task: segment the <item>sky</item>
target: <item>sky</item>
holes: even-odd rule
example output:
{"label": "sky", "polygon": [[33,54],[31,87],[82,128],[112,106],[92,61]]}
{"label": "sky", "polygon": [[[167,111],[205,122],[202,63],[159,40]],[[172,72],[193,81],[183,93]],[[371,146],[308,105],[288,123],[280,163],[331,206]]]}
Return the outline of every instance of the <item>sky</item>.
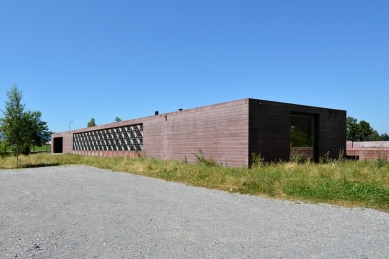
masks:
{"label": "sky", "polygon": [[23,101],[28,109],[42,111],[42,120],[48,123],[50,130],[59,132],[86,127],[92,117],[98,125],[114,122],[116,117],[126,120],[150,116],[157,110],[163,113],[248,98],[347,110],[347,115],[367,122],[380,133],[389,133],[389,1],[330,0],[326,1],[275,0],[263,1],[198,0],[194,1],[170,0],[82,1],[76,0],[58,1],[28,0],[10,1],[0,0],[0,109],[3,110],[7,92],[15,83],[23,94]]}

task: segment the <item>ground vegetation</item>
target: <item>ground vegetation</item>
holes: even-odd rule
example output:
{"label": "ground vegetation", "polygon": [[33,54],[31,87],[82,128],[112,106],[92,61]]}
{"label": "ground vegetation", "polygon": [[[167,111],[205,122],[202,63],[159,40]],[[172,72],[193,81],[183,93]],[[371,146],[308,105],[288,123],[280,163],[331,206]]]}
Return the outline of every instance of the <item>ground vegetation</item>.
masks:
{"label": "ground vegetation", "polygon": [[[260,155],[253,154],[253,164],[251,168],[230,168],[227,163],[222,164],[218,163],[211,157],[207,157],[202,153],[197,154],[198,164],[189,163],[185,157],[181,161],[161,160],[150,157],[141,157],[137,159],[123,158],[119,157],[115,158],[85,156],[70,154],[54,155],[42,154],[22,156],[20,160],[22,167],[53,166],[58,165],[79,164],[117,171],[133,173],[182,183],[227,191],[255,195],[261,195],[283,199],[290,199],[298,202],[303,201],[317,203],[327,203],[345,206],[355,206],[372,208],[389,212],[389,164],[386,159],[380,157],[376,160],[369,161],[347,160],[340,155],[339,159],[321,158],[319,163],[312,163],[309,159],[302,162],[290,162],[266,163]],[[15,162],[7,157],[0,160],[0,168],[15,168]]]}

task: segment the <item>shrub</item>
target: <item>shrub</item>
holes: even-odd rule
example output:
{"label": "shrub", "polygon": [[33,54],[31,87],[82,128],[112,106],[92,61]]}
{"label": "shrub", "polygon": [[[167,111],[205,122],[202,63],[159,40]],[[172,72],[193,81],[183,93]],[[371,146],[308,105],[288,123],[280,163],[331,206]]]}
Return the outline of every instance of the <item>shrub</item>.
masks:
{"label": "shrub", "polygon": [[385,160],[387,159],[382,158],[381,152],[380,151],[378,157],[376,161],[376,166],[379,168],[384,167],[387,161]]}
{"label": "shrub", "polygon": [[199,154],[193,154],[195,155],[198,162],[199,163],[203,164],[207,166],[216,166],[218,165],[210,155],[208,158],[205,158],[205,156],[202,150],[200,148],[199,150]]}
{"label": "shrub", "polygon": [[8,151],[8,146],[2,141],[0,141],[0,157],[3,158],[8,155],[7,149]]}
{"label": "shrub", "polygon": [[252,154],[251,164],[251,168],[254,168],[262,166],[264,162],[264,158],[260,156],[262,155],[260,154],[256,154],[254,151]]}

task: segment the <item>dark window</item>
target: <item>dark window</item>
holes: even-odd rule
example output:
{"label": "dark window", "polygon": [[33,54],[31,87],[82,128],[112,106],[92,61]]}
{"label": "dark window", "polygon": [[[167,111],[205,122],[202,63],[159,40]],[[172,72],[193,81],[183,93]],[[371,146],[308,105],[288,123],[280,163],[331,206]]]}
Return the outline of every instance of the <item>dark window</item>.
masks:
{"label": "dark window", "polygon": [[315,150],[314,152],[315,144],[314,146],[315,140],[315,117],[311,115],[304,115],[292,114],[290,123],[291,127],[290,131],[291,153],[291,157],[299,157],[302,159],[314,159]]}
{"label": "dark window", "polygon": [[59,138],[54,138],[54,153],[63,153],[63,138],[61,137],[57,137]]}

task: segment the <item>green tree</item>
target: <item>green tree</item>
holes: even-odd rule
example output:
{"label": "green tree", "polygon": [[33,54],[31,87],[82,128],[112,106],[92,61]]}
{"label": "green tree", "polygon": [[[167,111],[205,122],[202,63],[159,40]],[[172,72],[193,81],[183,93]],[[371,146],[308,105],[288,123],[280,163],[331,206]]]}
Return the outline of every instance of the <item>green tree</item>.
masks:
{"label": "green tree", "polygon": [[384,140],[385,135],[379,135],[379,133],[371,127],[369,123],[363,120],[361,120],[358,124],[357,119],[356,119],[352,117],[348,116],[346,120],[347,130],[347,140],[356,141],[377,141]]}
{"label": "green tree", "polygon": [[359,122],[360,137],[360,141],[367,140],[368,140],[368,137],[373,133],[373,129],[368,122],[367,122],[363,120]]}
{"label": "green tree", "polygon": [[25,113],[27,124],[29,135],[30,133],[29,139],[30,143],[28,143],[28,147],[38,146],[40,147],[50,140],[52,132],[50,131],[49,131],[47,123],[41,120],[41,112],[39,111],[35,111],[33,112],[29,111]]}
{"label": "green tree", "polygon": [[16,157],[16,163],[18,167],[18,157],[21,149],[25,143],[28,143],[29,134],[27,134],[25,110],[25,104],[21,104],[22,96],[22,92],[18,90],[17,86],[15,84],[7,93],[8,100],[5,101],[5,111],[2,110],[3,116],[0,120],[0,130],[3,135],[3,141],[5,141],[5,144],[11,146],[15,153]]}
{"label": "green tree", "polygon": [[372,129],[372,133],[364,140],[373,141],[381,141],[382,139],[378,132],[376,130]]}
{"label": "green tree", "polygon": [[347,140],[355,141],[360,134],[359,124],[357,123],[357,119],[356,119],[352,117],[348,116],[346,120],[346,128],[347,132],[346,136]]}
{"label": "green tree", "polygon": [[92,127],[96,126],[95,119],[94,118],[90,118],[92,119],[88,122],[87,127]]}
{"label": "green tree", "polygon": [[8,155],[8,147],[5,142],[6,141],[1,141],[0,139],[0,157],[3,158]]}
{"label": "green tree", "polygon": [[380,137],[382,141],[389,141],[389,135],[385,133],[383,134],[381,134]]}
{"label": "green tree", "polygon": [[115,122],[121,122],[121,119],[118,117],[116,117],[115,120]]}
{"label": "green tree", "polygon": [[5,103],[5,111],[3,111],[3,116],[0,120],[0,131],[3,135],[2,141],[5,146],[9,146],[15,154],[17,167],[18,165],[18,157],[20,153],[28,155],[30,153],[31,147],[35,145],[40,146],[49,138],[50,133],[48,129],[47,123],[41,120],[41,112],[37,111],[25,111],[25,104],[21,104],[22,96],[22,92],[18,90],[17,86],[15,84],[7,93],[8,100]]}

